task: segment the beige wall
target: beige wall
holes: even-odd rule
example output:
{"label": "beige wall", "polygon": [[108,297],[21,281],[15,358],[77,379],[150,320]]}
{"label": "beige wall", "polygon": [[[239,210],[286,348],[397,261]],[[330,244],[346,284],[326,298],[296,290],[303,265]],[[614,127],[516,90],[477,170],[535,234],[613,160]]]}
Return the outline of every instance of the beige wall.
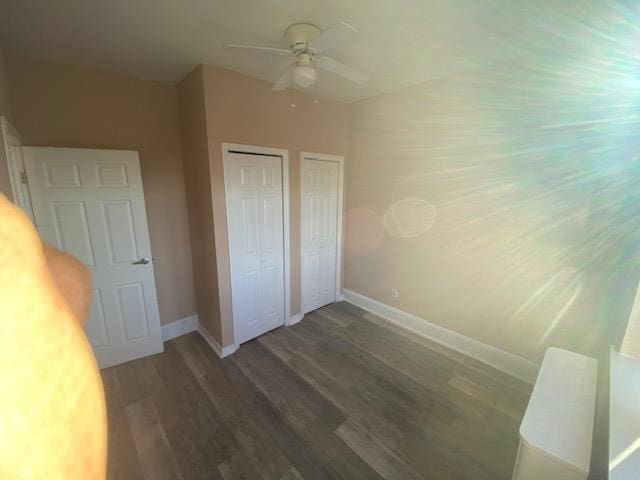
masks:
{"label": "beige wall", "polygon": [[[352,108],[347,185],[345,287],[453,330],[533,360],[539,360],[547,346],[554,345],[588,353],[598,350],[603,342],[619,343],[637,284],[638,179],[633,128],[592,122],[604,118],[625,118],[624,98],[616,100],[604,81],[577,82],[573,75],[563,75],[567,65],[546,65],[534,71],[527,65],[507,64],[414,87],[354,104]],[[391,297],[391,288],[399,289],[399,299]]]}
{"label": "beige wall", "polygon": [[[11,114],[8,75],[8,68],[5,55],[1,44],[0,47],[0,116],[4,115],[10,118]],[[11,200],[11,187],[4,149],[3,147],[0,147],[0,194],[3,194]]]}
{"label": "beige wall", "polygon": [[[291,309],[293,314],[300,312],[300,294],[299,227],[300,217],[299,194],[299,155],[301,151],[346,155],[348,148],[348,105],[323,99],[317,104],[313,104],[313,97],[297,93],[294,98],[297,108],[290,108],[291,94],[271,91],[271,84],[216,67],[203,66],[211,183],[213,198],[213,211],[218,283],[220,295],[220,326],[213,325],[209,328],[223,346],[233,344],[233,332],[225,199],[221,144],[227,142],[280,148],[289,150],[290,165],[291,269]],[[212,282],[206,289],[213,290],[217,287]],[[190,203],[190,211],[206,206],[193,207]]]}
{"label": "beige wall", "polygon": [[0,115],[11,116],[10,99],[9,85],[8,72],[8,68],[5,54],[1,44],[0,47]]}
{"label": "beige wall", "polygon": [[200,66],[178,85],[179,111],[182,136],[185,182],[189,215],[189,223],[192,255],[195,260],[193,264],[199,322],[220,342],[221,337],[220,300],[218,289],[218,275],[214,234],[212,193],[209,160],[203,78],[203,70]]}
{"label": "beige wall", "polygon": [[174,87],[90,68],[10,57],[9,65],[12,99],[13,122],[21,134],[24,145],[139,150],[140,158],[156,280],[161,320],[163,324],[194,314],[196,310],[193,289],[193,280],[177,104],[177,93]]}

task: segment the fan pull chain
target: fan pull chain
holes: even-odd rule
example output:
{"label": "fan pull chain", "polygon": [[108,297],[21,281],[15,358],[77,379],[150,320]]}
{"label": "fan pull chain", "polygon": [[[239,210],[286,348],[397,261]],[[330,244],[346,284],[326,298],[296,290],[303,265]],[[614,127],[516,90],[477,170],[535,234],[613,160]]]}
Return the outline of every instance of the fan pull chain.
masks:
{"label": "fan pull chain", "polygon": [[294,78],[292,74],[291,85],[291,99],[290,108],[296,108],[295,99],[295,87]]}
{"label": "fan pull chain", "polygon": [[314,104],[318,104],[319,102],[319,78],[320,77],[316,76],[316,81],[314,86],[315,90],[315,97],[313,101]]}

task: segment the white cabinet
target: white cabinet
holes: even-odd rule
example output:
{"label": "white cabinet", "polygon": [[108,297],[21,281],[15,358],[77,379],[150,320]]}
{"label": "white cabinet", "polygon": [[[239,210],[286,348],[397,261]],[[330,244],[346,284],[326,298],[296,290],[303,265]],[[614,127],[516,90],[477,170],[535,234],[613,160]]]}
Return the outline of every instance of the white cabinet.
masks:
{"label": "white cabinet", "polygon": [[622,355],[612,351],[610,366],[610,389],[609,460],[609,480],[637,480],[640,476],[640,359]]}
{"label": "white cabinet", "polygon": [[584,480],[588,477],[591,453],[596,394],[597,370],[597,360],[588,357],[556,348],[549,348],[546,353],[520,428],[520,445],[513,476],[513,480],[539,480],[543,479],[566,480]]}

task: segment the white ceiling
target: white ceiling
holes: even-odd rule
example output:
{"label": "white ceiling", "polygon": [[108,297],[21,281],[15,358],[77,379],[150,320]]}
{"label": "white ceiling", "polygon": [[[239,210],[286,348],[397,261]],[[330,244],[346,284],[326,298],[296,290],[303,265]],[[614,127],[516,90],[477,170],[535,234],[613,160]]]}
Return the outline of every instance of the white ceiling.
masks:
{"label": "white ceiling", "polygon": [[175,84],[201,62],[231,69],[263,80],[276,81],[290,60],[285,57],[221,48],[224,43],[260,44],[287,47],[282,34],[288,25],[298,22],[311,22],[323,29],[342,19],[355,27],[361,32],[355,43],[325,53],[372,75],[367,85],[354,85],[327,72],[321,72],[318,88],[321,96],[349,102],[387,92],[459,71],[514,58],[521,54],[512,37],[521,30],[524,12],[508,6],[518,2],[495,0],[153,0],[0,0],[0,39],[7,50],[26,56],[100,67],[109,70]]}

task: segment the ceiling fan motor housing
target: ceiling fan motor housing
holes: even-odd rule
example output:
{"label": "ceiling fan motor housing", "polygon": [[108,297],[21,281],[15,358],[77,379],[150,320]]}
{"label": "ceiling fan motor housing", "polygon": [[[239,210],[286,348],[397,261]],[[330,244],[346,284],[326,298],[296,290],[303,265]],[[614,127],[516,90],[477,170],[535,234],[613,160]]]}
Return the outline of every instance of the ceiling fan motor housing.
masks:
{"label": "ceiling fan motor housing", "polygon": [[310,50],[307,44],[319,36],[321,32],[319,28],[314,25],[306,23],[297,23],[299,24],[294,24],[287,28],[285,35],[291,49],[296,53],[302,51]]}
{"label": "ceiling fan motor housing", "polygon": [[300,66],[313,66],[314,62],[314,58],[312,54],[310,53],[299,53],[297,57],[296,64]]}

